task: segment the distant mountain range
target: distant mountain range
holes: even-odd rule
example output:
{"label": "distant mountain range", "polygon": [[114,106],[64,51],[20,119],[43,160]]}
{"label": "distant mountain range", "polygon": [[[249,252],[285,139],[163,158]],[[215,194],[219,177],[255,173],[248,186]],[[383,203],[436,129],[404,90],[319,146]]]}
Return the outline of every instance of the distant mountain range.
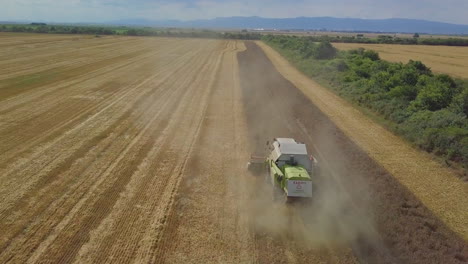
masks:
{"label": "distant mountain range", "polygon": [[108,24],[119,25],[157,26],[162,27],[179,27],[237,29],[266,29],[289,30],[317,30],[340,31],[375,32],[400,33],[415,33],[440,34],[468,34],[468,25],[463,25],[415,19],[401,19],[397,18],[387,19],[369,19],[347,18],[321,17],[274,18],[264,18],[263,17],[227,17],[208,19],[187,21],[169,20],[159,20],[129,19],[109,22]]}

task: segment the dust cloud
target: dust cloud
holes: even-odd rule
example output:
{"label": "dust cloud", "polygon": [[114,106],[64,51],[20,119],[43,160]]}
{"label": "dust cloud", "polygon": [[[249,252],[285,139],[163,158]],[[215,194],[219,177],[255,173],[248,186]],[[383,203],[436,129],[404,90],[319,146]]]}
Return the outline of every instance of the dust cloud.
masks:
{"label": "dust cloud", "polygon": [[307,201],[297,201],[290,203],[285,203],[281,200],[273,201],[274,189],[268,180],[266,170],[262,173],[253,175],[249,173],[245,186],[249,186],[248,192],[251,197],[248,204],[247,212],[252,220],[252,224],[257,231],[275,235],[279,237],[292,238],[302,242],[306,242],[312,247],[334,247],[352,244],[363,239],[377,242],[378,238],[370,208],[372,206],[368,194],[367,186],[355,179],[350,183],[339,180],[347,174],[339,174],[330,170],[319,160],[320,173],[313,175],[314,190],[312,199]]}

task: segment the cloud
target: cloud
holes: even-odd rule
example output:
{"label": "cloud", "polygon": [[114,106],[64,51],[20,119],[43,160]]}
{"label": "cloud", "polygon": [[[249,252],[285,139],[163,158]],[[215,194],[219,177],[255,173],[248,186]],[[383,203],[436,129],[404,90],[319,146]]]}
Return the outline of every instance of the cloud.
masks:
{"label": "cloud", "polygon": [[103,22],[111,20],[134,18],[159,19],[178,19],[182,20],[199,19],[229,16],[295,17],[300,16],[324,16],[370,18],[389,18],[394,17],[423,19],[462,24],[468,24],[468,17],[465,12],[468,8],[468,0],[447,0],[443,2],[434,0],[294,0],[290,1],[278,0],[259,0],[255,1],[241,0],[134,0],[64,0],[60,1],[48,0],[15,0],[4,3],[0,13],[1,20],[30,20],[76,22]]}

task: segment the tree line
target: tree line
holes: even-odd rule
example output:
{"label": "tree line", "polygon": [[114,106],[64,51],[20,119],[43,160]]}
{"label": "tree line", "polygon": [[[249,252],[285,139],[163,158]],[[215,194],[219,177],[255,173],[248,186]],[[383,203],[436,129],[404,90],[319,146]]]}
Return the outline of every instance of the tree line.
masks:
{"label": "tree line", "polygon": [[[260,40],[265,34],[258,32],[251,32],[244,30],[237,32],[223,32],[208,30],[195,30],[162,28],[144,27],[104,26],[97,26],[85,25],[81,26],[73,25],[47,25],[43,23],[33,23],[31,24],[0,25],[0,32],[18,32],[41,33],[70,34],[118,35],[135,36],[153,36],[176,37],[216,38],[217,39],[231,39]],[[419,34],[416,33],[413,38],[402,38],[389,35],[380,35],[375,38],[368,38],[361,34],[354,36],[309,36],[303,37],[309,41],[314,42],[349,43],[382,44],[420,45],[436,45],[459,46],[468,46],[468,38],[419,38]]]}
{"label": "tree line", "polygon": [[170,29],[146,27],[131,27],[117,26],[113,27],[109,26],[80,26],[31,24],[26,25],[20,24],[16,24],[14,25],[0,25],[0,32],[14,32],[37,33],[62,34],[80,34],[103,35],[113,35],[136,36],[151,36],[174,37],[185,37],[204,38],[227,39],[260,40],[261,34],[257,33],[243,32],[221,32],[209,30],[196,30]]}
{"label": "tree line", "polygon": [[310,36],[304,37],[310,41],[317,42],[327,41],[334,43],[352,43],[375,44],[388,44],[411,45],[434,45],[457,46],[468,46],[468,38],[419,38],[419,33],[414,35],[418,37],[408,38],[396,37],[389,35],[380,35],[375,38],[369,38],[361,36],[355,36]]}
{"label": "tree line", "polygon": [[454,78],[444,74],[436,74],[428,67],[421,62],[411,60],[407,63],[395,63],[381,60],[378,53],[372,50],[358,49],[347,51],[338,51],[328,42],[317,42],[309,38],[303,38],[291,36],[277,36],[270,35],[262,37],[264,41],[284,55],[306,74],[320,81],[351,102],[369,110],[384,120],[383,122],[393,131],[423,149],[445,158],[448,161],[454,161],[468,169],[468,81]]}

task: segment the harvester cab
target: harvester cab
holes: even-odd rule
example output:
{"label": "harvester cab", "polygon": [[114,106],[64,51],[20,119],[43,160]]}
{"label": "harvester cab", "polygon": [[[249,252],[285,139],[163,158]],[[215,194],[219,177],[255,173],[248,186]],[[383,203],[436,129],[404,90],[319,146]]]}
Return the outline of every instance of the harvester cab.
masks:
{"label": "harvester cab", "polygon": [[[287,201],[304,198],[308,198],[312,197],[312,179],[317,163],[313,157],[308,155],[305,144],[298,142],[291,138],[275,138],[271,144],[267,142],[269,155],[262,159],[258,156],[252,156],[249,167],[257,172],[259,167],[266,168],[266,174],[268,181],[272,183],[274,196],[278,190],[282,191]],[[264,164],[259,166],[262,162]]]}

